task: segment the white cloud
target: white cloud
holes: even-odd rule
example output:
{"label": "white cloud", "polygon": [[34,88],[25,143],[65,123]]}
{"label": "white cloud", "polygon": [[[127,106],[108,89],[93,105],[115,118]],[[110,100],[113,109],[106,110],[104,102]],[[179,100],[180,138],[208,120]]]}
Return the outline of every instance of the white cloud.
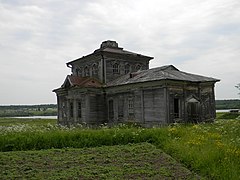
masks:
{"label": "white cloud", "polygon": [[0,95],[0,104],[21,104],[48,103],[55,102],[55,96],[50,90],[59,86],[70,71],[64,64],[69,61],[92,52],[105,40],[110,39],[116,40],[125,49],[156,57],[150,64],[151,67],[172,64],[177,66],[181,70],[215,77],[223,80],[217,85],[216,94],[218,99],[231,98],[238,98],[235,86],[240,80],[238,71],[239,67],[240,31],[240,0],[198,0],[194,1],[186,0],[173,1],[161,0],[141,0],[137,1],[131,0],[115,1],[99,0],[79,1],[75,0],[65,1],[48,0],[44,1],[23,0],[7,1],[2,0],[0,4],[0,60],[1,64],[0,81],[4,96]]}

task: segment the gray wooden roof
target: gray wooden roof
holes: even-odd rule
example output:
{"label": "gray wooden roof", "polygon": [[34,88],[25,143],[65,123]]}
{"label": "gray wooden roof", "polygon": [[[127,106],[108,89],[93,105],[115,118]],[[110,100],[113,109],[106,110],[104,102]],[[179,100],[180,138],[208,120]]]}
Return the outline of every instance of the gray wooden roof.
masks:
{"label": "gray wooden roof", "polygon": [[117,48],[108,47],[104,48],[101,48],[94,51],[94,53],[100,52],[104,52],[116,54],[131,56],[139,57],[143,57],[149,59],[153,59],[153,57],[147,56],[133,52],[125,50],[122,48]]}
{"label": "gray wooden roof", "polygon": [[113,46],[111,45],[113,44],[103,46],[101,45],[99,49],[97,49],[92,53],[77,59],[71,61],[67,63],[67,66],[79,60],[85,59],[87,57],[95,56],[104,54],[105,53],[113,54],[118,55],[130,57],[134,57],[141,58],[149,59],[150,60],[154,58],[149,56],[148,56],[133,52],[122,49],[124,48],[118,47],[118,44],[114,41],[107,40],[109,41],[105,41],[101,44],[108,43],[113,43],[117,45]]}
{"label": "gray wooden roof", "polygon": [[116,86],[129,84],[146,82],[149,81],[171,80],[181,81],[192,82],[216,82],[221,80],[219,80],[214,78],[198,75],[188,73],[181,71],[180,71],[175,67],[172,65],[166,65],[168,66],[164,66],[140,71],[133,73],[127,74],[123,76],[108,83],[107,84],[108,88],[110,86]]}

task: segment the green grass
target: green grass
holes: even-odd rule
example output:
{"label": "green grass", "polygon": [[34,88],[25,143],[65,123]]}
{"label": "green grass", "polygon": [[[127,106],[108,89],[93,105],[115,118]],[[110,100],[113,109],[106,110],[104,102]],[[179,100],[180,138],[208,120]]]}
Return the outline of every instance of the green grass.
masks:
{"label": "green grass", "polygon": [[54,125],[58,122],[57,121],[56,119],[44,119],[28,118],[12,118],[4,117],[0,117],[0,126],[10,126],[22,124],[27,125],[25,124],[30,125],[38,125],[36,126],[41,125],[39,126],[44,125],[50,124]]}
{"label": "green grass", "polygon": [[212,124],[205,124],[182,126],[172,127],[168,129],[170,138],[168,142],[163,147],[164,151],[171,155],[185,164],[191,169],[207,177],[217,179],[238,179],[240,176],[240,163],[240,121],[238,120],[219,120]]}
{"label": "green grass", "polygon": [[[12,154],[20,150],[31,150],[50,149],[55,148],[64,150],[71,148],[94,148],[103,146],[114,149],[115,145],[124,145],[128,146],[129,143],[135,144],[140,143],[149,143],[162,150],[186,165],[190,169],[209,179],[239,179],[240,175],[240,120],[232,119],[220,119],[225,114],[218,114],[218,118],[214,123],[196,124],[175,124],[167,127],[146,129],[137,127],[123,125],[111,128],[104,126],[97,129],[92,129],[80,126],[68,128],[54,125],[50,123],[40,123],[37,125],[25,123],[0,126],[0,151],[14,151],[12,152],[1,152]],[[167,176],[170,172],[163,167],[158,170]],[[11,167],[12,164],[7,165]],[[43,151],[48,152],[49,150]]]}
{"label": "green grass", "polygon": [[91,148],[74,149],[68,148],[37,151],[25,151],[5,152],[0,154],[1,161],[0,172],[0,177],[3,179],[76,179],[167,179],[192,179],[197,178],[197,176],[160,150],[148,143],[143,143],[139,144],[133,144],[113,146],[107,146]]}
{"label": "green grass", "polygon": [[239,117],[240,115],[240,113],[233,113],[227,112],[229,113],[217,113],[217,119],[235,119]]}

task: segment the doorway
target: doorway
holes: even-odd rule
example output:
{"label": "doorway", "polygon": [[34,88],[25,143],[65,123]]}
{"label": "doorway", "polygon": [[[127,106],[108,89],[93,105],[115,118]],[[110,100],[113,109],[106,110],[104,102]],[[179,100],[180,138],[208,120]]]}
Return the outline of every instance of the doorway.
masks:
{"label": "doorway", "polygon": [[198,113],[199,115],[198,108],[198,103],[196,102],[189,102],[187,106],[188,117],[188,121],[191,122],[196,123],[198,120]]}
{"label": "doorway", "polygon": [[174,98],[174,118],[179,118],[180,116],[179,103],[179,99],[178,98]]}
{"label": "doorway", "polygon": [[108,115],[109,121],[112,121],[114,118],[114,113],[113,100],[109,100],[108,103]]}

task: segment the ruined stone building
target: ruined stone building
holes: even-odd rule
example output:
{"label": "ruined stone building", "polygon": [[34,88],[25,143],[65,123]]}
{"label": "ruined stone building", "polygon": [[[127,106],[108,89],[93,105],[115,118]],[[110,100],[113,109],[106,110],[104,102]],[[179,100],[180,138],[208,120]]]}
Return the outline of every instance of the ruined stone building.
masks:
{"label": "ruined stone building", "polygon": [[144,126],[150,127],[154,125],[168,124],[175,122],[199,122],[211,120],[215,118],[215,103],[214,86],[218,79],[188,73],[181,71],[172,65],[168,65],[155,68],[149,69],[149,62],[153,57],[143,55],[128,51],[118,46],[117,41],[103,41],[100,47],[92,53],[67,63],[67,67],[71,68],[72,74],[67,76],[64,82],[60,88],[53,90],[57,94],[58,112],[58,123],[64,125],[83,123],[91,124],[114,123],[135,122]]}

